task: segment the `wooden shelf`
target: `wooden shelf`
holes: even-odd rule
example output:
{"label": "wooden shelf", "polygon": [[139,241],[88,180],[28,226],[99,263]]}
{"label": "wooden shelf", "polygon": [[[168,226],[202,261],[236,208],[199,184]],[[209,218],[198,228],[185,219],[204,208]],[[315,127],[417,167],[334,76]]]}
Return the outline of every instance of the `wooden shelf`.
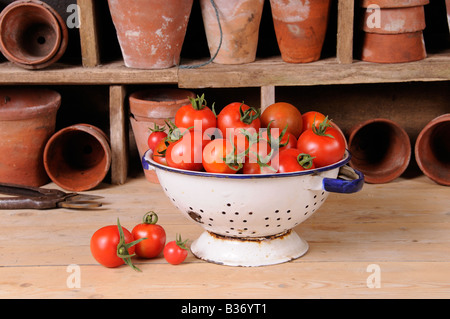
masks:
{"label": "wooden shelf", "polygon": [[[394,64],[380,64],[356,61],[350,64],[344,64],[338,63],[336,58],[330,58],[307,64],[291,64],[283,62],[280,57],[257,59],[255,62],[243,65],[222,65],[214,63],[198,68],[174,68],[158,70],[146,70],[132,69],[125,67],[123,61],[117,61],[89,68],[77,65],[61,64],[56,64],[44,70],[25,70],[16,66],[9,62],[0,63],[0,84],[26,84],[111,85],[154,84],[175,84],[183,88],[224,88],[247,87],[282,86],[301,86],[318,85],[401,82],[418,81],[450,81],[450,51],[437,54],[430,54],[427,59],[415,62]],[[183,61],[183,65],[196,65],[205,61]]]}

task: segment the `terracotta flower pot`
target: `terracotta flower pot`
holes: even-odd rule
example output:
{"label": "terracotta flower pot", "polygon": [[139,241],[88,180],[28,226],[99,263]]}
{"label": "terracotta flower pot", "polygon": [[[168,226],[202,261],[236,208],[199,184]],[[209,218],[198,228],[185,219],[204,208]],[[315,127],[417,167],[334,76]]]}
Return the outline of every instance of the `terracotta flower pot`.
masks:
{"label": "terracotta flower pot", "polygon": [[374,11],[369,10],[365,10],[365,14],[363,28],[364,32],[387,34],[396,34],[401,33],[422,31],[426,28],[424,6],[414,6],[416,7],[394,8],[379,9],[379,25],[373,22],[372,16]]}
{"label": "terracotta flower pot", "polygon": [[362,58],[363,61],[380,63],[398,63],[418,61],[427,57],[422,30],[418,32],[391,34],[365,33],[364,40]]}
{"label": "terracotta flower pot", "polygon": [[371,183],[387,183],[397,178],[405,171],[409,164],[411,156],[411,143],[408,134],[396,123],[387,119],[372,119],[358,124],[350,130],[348,143],[350,152],[352,156],[350,163],[351,166],[364,173],[366,182]]}
{"label": "terracotta flower pot", "polygon": [[420,133],[416,141],[415,148],[415,153],[416,161],[424,174],[437,183],[446,186],[450,186],[450,114],[445,114],[434,119],[427,124]]}
{"label": "terracotta flower pot", "polygon": [[180,60],[180,56],[192,7],[193,0],[135,0],[131,1],[113,0],[108,0],[111,15],[115,26],[125,65],[130,68],[149,69],[165,69],[179,64]]}
{"label": "terracotta flower pot", "polygon": [[[174,121],[175,115],[180,107],[190,103],[189,97],[195,98],[195,94],[187,90],[179,89],[149,89],[132,93],[129,98],[130,112],[130,121],[140,157],[141,158],[148,149],[147,141],[151,132],[150,128],[154,128],[154,124],[161,126],[165,125],[165,120],[170,120]],[[144,170],[147,180],[154,183],[159,183],[154,171]]]}
{"label": "terracotta flower pot", "polygon": [[447,17],[449,29],[450,31],[450,0],[446,0],[446,1]]}
{"label": "terracotta flower pot", "polygon": [[[260,22],[262,15],[264,0],[214,0],[218,11],[223,35],[220,49],[213,62],[221,64],[240,64],[249,63],[255,61],[258,42]],[[200,3],[209,48],[211,56],[213,57],[219,47],[221,38],[220,31],[215,9],[212,5],[210,0],[201,0]]]}
{"label": "terracotta flower pot", "polygon": [[42,158],[45,146],[48,140],[55,131],[56,115],[61,103],[61,97],[59,93],[47,89],[27,88],[0,88],[0,182],[31,186],[41,186],[47,183],[49,180],[44,167]]}
{"label": "terracotta flower pot", "polygon": [[42,69],[52,64],[61,58],[67,48],[68,42],[68,31],[65,22],[57,12],[50,6],[40,1],[30,0],[20,0],[12,3],[3,10],[0,15],[0,49],[7,59],[19,66],[28,69]]}
{"label": "terracotta flower pot", "polygon": [[378,1],[372,0],[362,1],[362,7],[366,8],[375,5],[375,10],[372,8],[366,10],[362,28],[365,31],[361,59],[365,61],[379,63],[398,63],[411,62],[421,60],[427,57],[423,33],[426,26],[425,19],[424,5],[428,4],[429,0],[401,0],[397,1],[391,0]]}
{"label": "terracotta flower pot", "polygon": [[326,33],[331,2],[330,0],[316,0],[312,1],[304,0],[289,1],[283,0],[270,0],[275,31],[282,58],[285,62],[292,63],[303,63],[317,61],[320,57],[324,42]]}
{"label": "terracotta flower pot", "polygon": [[66,190],[76,192],[86,191],[94,188],[100,184],[106,176],[110,168],[111,162],[111,152],[109,140],[103,131],[94,126],[86,124],[78,124],[64,128],[53,135],[45,146],[44,155],[44,165],[48,175],[54,183]]}
{"label": "terracotta flower pot", "polygon": [[429,0],[362,0],[361,2],[361,6],[367,8],[368,6],[375,5],[381,8],[397,8],[406,7],[421,6],[429,4]]}

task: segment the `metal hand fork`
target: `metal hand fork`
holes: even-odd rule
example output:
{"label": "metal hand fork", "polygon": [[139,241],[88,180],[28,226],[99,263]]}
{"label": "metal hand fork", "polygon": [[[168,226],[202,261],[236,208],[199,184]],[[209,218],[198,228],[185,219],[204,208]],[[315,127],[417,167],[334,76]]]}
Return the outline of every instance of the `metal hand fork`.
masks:
{"label": "metal hand fork", "polygon": [[101,196],[80,194],[76,193],[68,193],[55,189],[49,189],[37,187],[32,187],[20,185],[4,183],[0,183],[0,194],[11,195],[11,197],[0,197],[0,210],[12,209],[36,209],[40,210],[58,208],[81,209],[91,209],[101,207],[102,203],[95,201],[102,198]]}

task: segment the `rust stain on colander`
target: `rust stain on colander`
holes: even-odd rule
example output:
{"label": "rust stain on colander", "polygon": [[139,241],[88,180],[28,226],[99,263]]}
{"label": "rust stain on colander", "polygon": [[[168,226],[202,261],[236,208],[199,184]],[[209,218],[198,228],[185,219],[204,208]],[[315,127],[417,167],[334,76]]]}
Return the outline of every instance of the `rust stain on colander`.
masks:
{"label": "rust stain on colander", "polygon": [[243,242],[262,242],[267,240],[282,239],[291,234],[292,230],[288,230],[284,232],[279,234],[269,236],[259,237],[237,237],[225,236],[214,233],[213,232],[209,232],[211,236],[212,236],[216,239],[221,240],[233,240]]}

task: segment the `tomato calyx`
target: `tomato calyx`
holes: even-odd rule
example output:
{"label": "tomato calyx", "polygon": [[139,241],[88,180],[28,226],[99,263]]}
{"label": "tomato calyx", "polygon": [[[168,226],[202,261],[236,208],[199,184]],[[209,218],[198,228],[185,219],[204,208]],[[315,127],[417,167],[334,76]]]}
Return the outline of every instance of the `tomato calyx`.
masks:
{"label": "tomato calyx", "polygon": [[187,241],[188,243],[188,239],[184,241],[182,241],[181,234],[177,234],[176,237],[176,241],[175,241],[177,246],[181,248],[181,249],[188,250],[188,248],[186,246]]}
{"label": "tomato calyx", "polygon": [[139,239],[127,244],[125,241],[124,233],[122,227],[121,227],[119,219],[117,219],[117,224],[120,238],[117,247],[117,256],[122,259],[123,259],[125,263],[135,270],[141,272],[141,270],[136,266],[132,263],[131,258],[135,256],[135,254],[129,254],[128,249],[133,246],[146,239],[148,238],[143,238]]}
{"label": "tomato calyx", "polygon": [[152,133],[155,132],[164,132],[165,130],[165,126],[162,126],[162,127],[155,123],[154,124],[153,128],[149,128],[149,129]]}
{"label": "tomato calyx", "polygon": [[288,136],[286,141],[283,144],[282,141],[283,139],[286,134],[288,129],[288,125],[287,124],[281,133],[278,138],[278,140],[276,143],[273,141],[277,140],[272,136],[270,125],[275,121],[273,120],[272,120],[268,123],[267,130],[267,140],[272,148],[279,149],[289,144],[289,140],[290,136]]}
{"label": "tomato calyx", "polygon": [[297,161],[301,167],[302,166],[305,169],[310,169],[313,165],[313,159],[316,157],[313,157],[308,154],[307,154],[302,153],[297,156]]}
{"label": "tomato calyx", "polygon": [[317,135],[322,136],[326,136],[334,139],[335,137],[330,134],[326,134],[326,130],[330,127],[332,127],[331,122],[328,117],[327,115],[326,117],[318,126],[314,125],[312,127],[313,132]]}
{"label": "tomato calyx", "polygon": [[[207,102],[205,98],[205,94],[202,94],[200,97],[198,94],[196,98],[189,97],[189,99],[191,103],[193,109],[198,111],[202,110],[207,106]],[[215,116],[217,117],[217,115],[214,108],[215,104],[214,102],[211,108]]]}
{"label": "tomato calyx", "polygon": [[245,105],[243,101],[239,108],[240,116],[240,121],[245,124],[249,125],[255,120],[259,118],[261,114],[261,110],[258,109],[258,110],[253,107],[249,107],[245,112],[242,107]]}
{"label": "tomato calyx", "polygon": [[145,214],[143,218],[143,224],[154,225],[156,225],[158,221],[158,216],[155,212],[151,211]]}

